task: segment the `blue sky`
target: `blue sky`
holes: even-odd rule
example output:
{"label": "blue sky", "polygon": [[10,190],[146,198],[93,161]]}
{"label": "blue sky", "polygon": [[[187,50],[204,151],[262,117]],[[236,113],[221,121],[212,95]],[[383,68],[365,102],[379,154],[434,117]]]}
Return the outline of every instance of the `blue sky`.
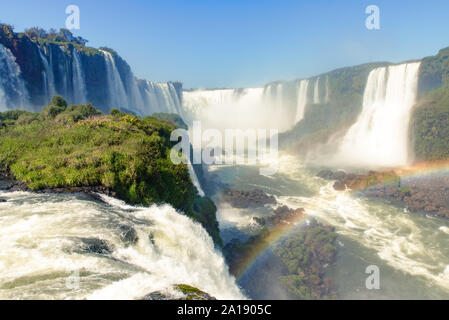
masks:
{"label": "blue sky", "polygon": [[[64,27],[66,18],[65,9],[70,4],[79,5],[81,13],[81,29],[74,33],[90,40],[89,45],[94,47],[107,46],[115,49],[131,66],[137,77],[156,81],[181,80],[186,88],[243,87],[260,86],[270,81],[308,77],[340,67],[375,61],[399,62],[435,54],[439,49],[449,46],[449,1],[445,0],[313,0],[306,1],[268,0],[208,0],[126,0],[57,0],[2,0],[0,6],[0,21],[13,24],[18,32],[28,27],[39,26],[47,29]],[[365,8],[372,4],[380,7],[381,29],[376,31],[365,29]]]}

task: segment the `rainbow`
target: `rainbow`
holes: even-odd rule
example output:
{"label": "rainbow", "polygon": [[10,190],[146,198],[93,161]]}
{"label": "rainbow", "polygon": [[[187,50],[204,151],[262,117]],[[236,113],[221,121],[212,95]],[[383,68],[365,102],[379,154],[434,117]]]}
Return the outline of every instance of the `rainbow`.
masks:
{"label": "rainbow", "polygon": [[417,163],[410,166],[394,170],[396,174],[401,177],[416,177],[423,176],[431,174],[449,172],[449,160],[444,160],[440,161],[427,162]]}
{"label": "rainbow", "polygon": [[230,272],[238,279],[245,274],[247,270],[251,268],[255,261],[274,245],[279,240],[286,236],[294,229],[300,225],[300,223],[306,220],[306,214],[300,214],[295,216],[287,221],[284,221],[273,228],[267,231],[268,232],[254,242],[246,252],[245,252],[243,257],[234,263],[230,267]]}

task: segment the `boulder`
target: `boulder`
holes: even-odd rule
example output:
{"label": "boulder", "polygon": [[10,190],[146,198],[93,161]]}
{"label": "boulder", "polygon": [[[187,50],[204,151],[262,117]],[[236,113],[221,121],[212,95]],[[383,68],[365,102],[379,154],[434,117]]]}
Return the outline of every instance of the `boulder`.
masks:
{"label": "boulder", "polygon": [[80,250],[85,253],[100,254],[100,255],[109,254],[113,251],[112,250],[107,242],[104,240],[96,238],[82,238],[81,241],[82,242]]}
{"label": "boulder", "polygon": [[136,231],[133,227],[125,225],[119,225],[118,228],[120,232],[120,237],[121,239],[127,246],[136,244],[138,240],[139,239]]}

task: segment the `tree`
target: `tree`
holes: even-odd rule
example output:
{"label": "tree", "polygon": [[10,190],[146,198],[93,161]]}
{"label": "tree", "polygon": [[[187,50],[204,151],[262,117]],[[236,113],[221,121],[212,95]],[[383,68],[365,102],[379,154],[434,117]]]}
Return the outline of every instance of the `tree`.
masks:
{"label": "tree", "polygon": [[34,28],[25,29],[25,35],[34,41],[39,39],[40,38],[44,39],[47,38],[47,33],[44,29],[37,27],[32,27]]}
{"label": "tree", "polygon": [[55,106],[63,107],[67,107],[67,103],[61,96],[57,95],[52,98],[50,105]]}

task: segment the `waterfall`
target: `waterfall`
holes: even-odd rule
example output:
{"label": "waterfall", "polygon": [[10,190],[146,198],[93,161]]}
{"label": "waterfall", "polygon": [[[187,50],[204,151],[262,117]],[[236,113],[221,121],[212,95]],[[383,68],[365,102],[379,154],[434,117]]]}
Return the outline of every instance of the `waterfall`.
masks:
{"label": "waterfall", "polygon": [[330,101],[329,94],[329,76],[326,76],[326,83],[325,90],[326,88],[325,102],[327,105]]}
{"label": "waterfall", "polygon": [[201,120],[205,128],[212,128],[221,130],[230,129],[277,129],[281,132],[290,129],[294,124],[295,114],[296,110],[292,110],[284,105],[287,101],[284,99],[285,87],[281,84],[276,83],[268,85],[264,88],[230,89],[183,91],[183,110],[186,116],[186,121],[189,125],[194,120]]}
{"label": "waterfall", "polygon": [[408,134],[411,111],[416,101],[420,62],[414,62],[374,69],[370,72],[364,94],[362,112],[357,121],[349,130],[342,141],[339,157],[344,161],[363,165],[396,166],[406,165],[409,161],[408,146],[409,141]]}
{"label": "waterfall", "polygon": [[69,64],[69,60],[67,59],[67,55],[63,46],[58,46],[59,50],[60,50],[59,54],[61,58],[59,59],[58,60],[58,72],[60,84],[60,92],[57,92],[67,99],[72,96],[70,94],[71,90],[69,90],[69,77],[68,77],[70,69]]}
{"label": "waterfall", "polygon": [[320,104],[320,96],[319,89],[320,77],[319,77],[315,80],[314,93],[314,97],[313,95],[314,103],[315,104]]}
{"label": "waterfall", "polygon": [[148,115],[144,113],[145,107],[142,96],[139,89],[138,85],[138,81],[131,72],[129,72],[128,77],[128,87],[130,92],[128,93],[130,103],[130,107],[133,107],[137,109],[139,114],[142,115]]}
{"label": "waterfall", "polygon": [[39,50],[40,57],[44,66],[43,77],[44,96],[47,104],[50,103],[51,98],[56,94],[55,86],[53,69],[51,67],[46,57],[42,51],[40,47]]}
{"label": "waterfall", "polygon": [[179,115],[184,119],[184,115],[182,105],[182,98],[180,94],[176,89],[174,84],[170,82],[166,83],[160,83],[148,81],[141,81],[140,85],[142,94],[142,102],[144,106],[142,108],[142,114],[148,115],[156,112],[175,113]]}
{"label": "waterfall", "polygon": [[15,108],[23,108],[27,106],[28,102],[28,94],[23,80],[21,76],[21,71],[12,52],[7,48],[0,44],[0,110],[5,110]]}
{"label": "waterfall", "polygon": [[103,50],[100,51],[103,53],[106,65],[107,75],[107,81],[109,100],[109,108],[128,108],[128,99],[126,91],[119,72],[116,66],[114,58],[110,52]]}
{"label": "waterfall", "polygon": [[189,160],[187,164],[189,172],[190,177],[194,186],[195,186],[198,191],[198,194],[202,197],[206,196],[202,188],[195,171],[191,162],[189,158]]}
{"label": "waterfall", "polygon": [[299,122],[304,118],[305,110],[308,100],[308,94],[309,80],[303,80],[299,82],[297,92],[298,90],[297,101],[297,109],[296,113],[295,124]]}
{"label": "waterfall", "polygon": [[281,110],[281,109],[283,105],[283,86],[282,84],[278,84],[276,87],[276,94],[275,105],[277,110]]}
{"label": "waterfall", "polygon": [[178,98],[177,97],[176,91],[171,83],[160,83],[159,85],[163,94],[164,100],[164,108],[170,112],[171,113],[176,113],[180,114],[181,108],[180,102]]}
{"label": "waterfall", "polygon": [[84,75],[82,69],[80,57],[76,49],[73,49],[72,76],[73,74],[73,99],[74,103],[79,103],[83,104],[87,102],[87,96],[86,98],[87,93]]}
{"label": "waterfall", "polygon": [[[140,116],[146,116],[158,112],[178,114],[184,118],[182,103],[182,84],[174,82],[161,83],[142,80],[137,79],[126,65],[119,71],[116,57],[108,51],[100,50],[102,52],[106,69],[106,75],[100,74],[97,77],[86,79],[88,72],[83,67],[83,58],[90,59],[74,48],[70,56],[63,46],[52,45],[39,46],[35,44],[42,64],[42,72],[38,80],[41,90],[34,92],[35,96],[29,99],[24,80],[22,80],[21,71],[11,51],[0,44],[0,108],[3,110],[27,107],[30,110],[40,110],[48,104],[53,96],[58,94],[64,97],[69,103],[82,104],[87,102],[89,92],[96,92],[91,99],[95,100],[96,106],[107,112],[111,108],[120,108]],[[30,105],[29,100],[38,101],[34,106]],[[92,60],[88,63],[98,63]]]}
{"label": "waterfall", "polygon": [[146,207],[133,207],[113,198],[101,195],[101,201],[94,200],[90,196],[79,194],[39,194],[28,192],[16,192],[8,193],[0,191],[0,197],[8,201],[0,204],[2,214],[0,218],[0,245],[2,249],[0,255],[0,299],[139,299],[152,292],[159,291],[171,297],[181,298],[179,293],[172,289],[174,284],[187,284],[198,288],[219,299],[240,299],[245,298],[231,275],[223,257],[204,228],[168,205]]}

